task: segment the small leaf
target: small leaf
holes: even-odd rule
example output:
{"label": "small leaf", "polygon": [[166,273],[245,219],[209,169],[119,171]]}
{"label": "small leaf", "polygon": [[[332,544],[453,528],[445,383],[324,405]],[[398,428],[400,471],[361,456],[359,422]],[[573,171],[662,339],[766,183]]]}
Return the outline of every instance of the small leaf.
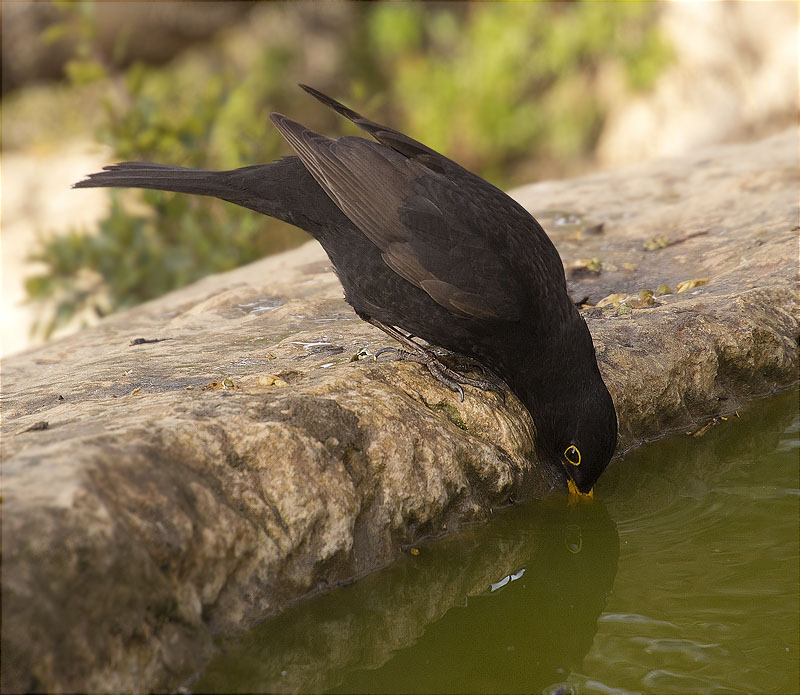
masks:
{"label": "small leaf", "polygon": [[694,278],[679,283],[676,287],[676,293],[679,293],[690,290],[708,283],[708,278]]}
{"label": "small leaf", "polygon": [[663,235],[657,235],[644,242],[643,246],[645,250],[652,251],[664,248],[669,245],[669,240]]}
{"label": "small leaf", "polygon": [[625,293],[616,293],[607,296],[599,301],[595,306],[599,308],[606,306],[617,304],[625,299],[628,295]]}

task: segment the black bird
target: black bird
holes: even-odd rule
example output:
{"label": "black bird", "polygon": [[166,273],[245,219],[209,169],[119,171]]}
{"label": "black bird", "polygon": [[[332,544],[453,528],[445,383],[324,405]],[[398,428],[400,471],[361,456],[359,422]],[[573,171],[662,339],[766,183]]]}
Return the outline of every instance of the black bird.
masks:
{"label": "black bird", "polygon": [[489,387],[485,381],[467,379],[440,362],[434,351],[413,341],[415,335],[429,344],[480,362],[502,378],[528,409],[537,428],[536,454],[545,462],[564,469],[571,490],[589,493],[608,463],[616,446],[617,422],[613,402],[599,372],[589,329],[568,295],[563,266],[557,250],[536,220],[522,207],[494,186],[428,147],[395,130],[369,120],[314,89],[301,85],[307,92],[370,134],[377,142],[351,136],[331,140],[276,112],[270,119],[297,154],[271,163],[226,171],[207,171],[137,161],[112,165],[78,183],[74,187],[134,187],[214,196],[293,224],[307,231],[323,246],[344,288],[346,299],[361,318],[381,328],[406,348],[402,355],[426,363],[435,375],[464,396],[457,382]]}

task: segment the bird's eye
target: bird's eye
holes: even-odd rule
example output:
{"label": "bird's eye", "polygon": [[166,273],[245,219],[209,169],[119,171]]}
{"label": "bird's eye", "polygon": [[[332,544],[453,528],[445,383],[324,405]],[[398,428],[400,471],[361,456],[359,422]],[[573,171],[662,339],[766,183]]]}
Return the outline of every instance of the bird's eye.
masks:
{"label": "bird's eye", "polygon": [[581,456],[580,452],[576,446],[570,445],[564,452],[564,456],[569,463],[575,466],[579,466],[581,462]]}

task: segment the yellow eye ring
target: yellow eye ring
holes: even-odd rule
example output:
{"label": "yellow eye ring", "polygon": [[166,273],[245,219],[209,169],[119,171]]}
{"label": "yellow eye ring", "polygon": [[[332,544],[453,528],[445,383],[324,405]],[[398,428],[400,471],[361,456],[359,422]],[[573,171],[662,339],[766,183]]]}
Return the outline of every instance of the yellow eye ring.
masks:
{"label": "yellow eye ring", "polygon": [[571,444],[564,452],[564,456],[567,461],[571,464],[578,467],[581,463],[581,454],[577,447]]}

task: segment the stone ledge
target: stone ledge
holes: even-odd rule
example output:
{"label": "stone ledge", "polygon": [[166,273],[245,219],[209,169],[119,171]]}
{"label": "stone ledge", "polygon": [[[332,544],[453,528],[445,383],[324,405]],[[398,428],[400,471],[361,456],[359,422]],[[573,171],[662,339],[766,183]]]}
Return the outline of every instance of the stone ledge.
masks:
{"label": "stone ledge", "polygon": [[[289,601],[385,565],[416,539],[487,519],[495,508],[524,497],[540,497],[559,484],[558,476],[535,463],[530,418],[517,401],[468,389],[464,404],[429,378],[421,365],[350,360],[361,350],[375,351],[387,342],[380,332],[354,318],[321,249],[315,243],[203,281],[104,321],[96,327],[8,359],[3,363],[3,681],[6,690],[142,691],[172,689],[214,653],[213,637],[236,634]],[[797,375],[797,135],[793,130],[758,143],[715,148],[695,156],[521,189],[515,194],[542,222],[563,254],[573,295],[594,304],[611,293],[630,293],[700,277],[708,282],[685,292],[657,297],[655,306],[586,310],[603,374],[619,413],[621,450],[736,408],[744,400],[794,383]],[[661,237],[654,251],[643,250],[646,241]],[[163,342],[130,345],[139,336]]]}

